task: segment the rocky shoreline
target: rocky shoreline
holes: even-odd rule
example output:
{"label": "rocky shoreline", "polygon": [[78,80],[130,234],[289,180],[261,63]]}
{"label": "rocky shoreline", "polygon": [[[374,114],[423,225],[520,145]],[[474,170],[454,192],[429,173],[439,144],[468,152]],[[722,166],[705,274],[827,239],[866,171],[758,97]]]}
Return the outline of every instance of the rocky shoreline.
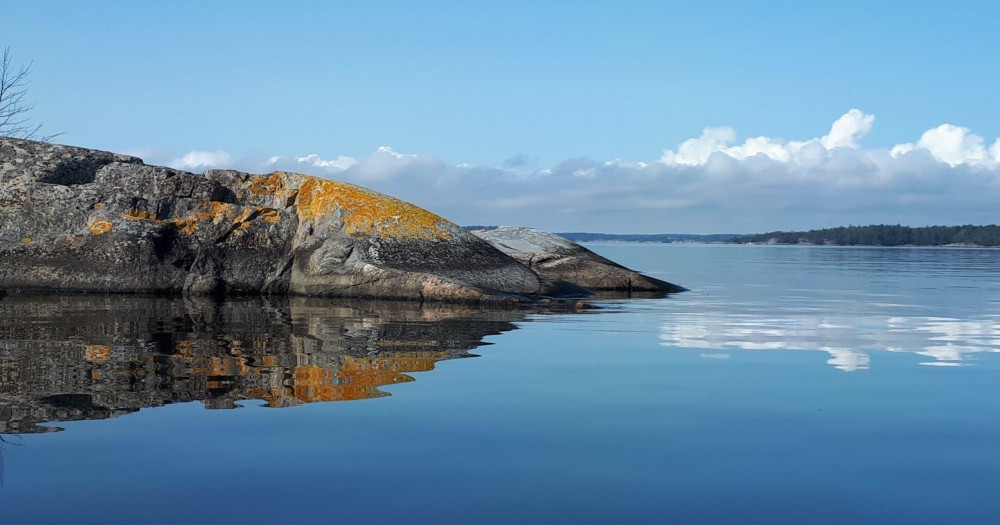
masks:
{"label": "rocky shoreline", "polygon": [[628,270],[564,239],[539,244],[537,230],[529,234],[538,250],[559,249],[562,264],[535,265],[529,252],[504,253],[512,238],[497,240],[480,237],[439,216],[404,201],[351,184],[294,173],[278,172],[260,175],[228,170],[209,170],[201,175],[143,163],[140,159],[115,153],[0,137],[0,292],[112,293],[176,295],[292,295],[492,303],[576,300],[589,296],[591,289],[672,293],[684,289]]}

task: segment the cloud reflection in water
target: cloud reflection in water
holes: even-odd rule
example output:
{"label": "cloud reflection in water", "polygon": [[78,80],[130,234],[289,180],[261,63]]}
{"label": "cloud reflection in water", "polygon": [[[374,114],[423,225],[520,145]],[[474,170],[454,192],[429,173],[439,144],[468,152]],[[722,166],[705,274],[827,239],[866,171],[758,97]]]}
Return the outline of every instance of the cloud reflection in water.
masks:
{"label": "cloud reflection in water", "polygon": [[912,353],[932,359],[919,364],[938,366],[964,366],[979,353],[1000,353],[1000,323],[995,316],[985,316],[981,319],[887,315],[871,311],[901,305],[859,302],[846,307],[842,304],[834,308],[790,306],[779,311],[754,313],[751,303],[735,308],[731,305],[712,305],[704,312],[679,312],[672,314],[660,326],[660,344],[664,346],[716,351],[743,350],[790,350],[821,351],[830,354],[828,364],[845,371],[865,370],[871,366],[871,352],[884,351]]}

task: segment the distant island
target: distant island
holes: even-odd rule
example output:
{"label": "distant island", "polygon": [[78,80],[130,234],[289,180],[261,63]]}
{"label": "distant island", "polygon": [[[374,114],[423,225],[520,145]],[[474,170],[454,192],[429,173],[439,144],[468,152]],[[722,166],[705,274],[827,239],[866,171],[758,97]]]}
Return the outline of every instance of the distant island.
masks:
{"label": "distant island", "polygon": [[[977,226],[973,225],[949,226],[910,227],[897,225],[884,225],[852,226],[802,231],[777,231],[766,233],[745,235],[733,234],[614,234],[579,232],[562,232],[558,235],[575,242],[680,243],[806,245],[865,246],[952,246],[995,247],[1000,246],[1000,225]],[[465,226],[469,230],[495,230],[498,226]]]}
{"label": "distant island", "polygon": [[[727,243],[740,236],[735,234],[614,234],[579,232],[558,232],[558,235],[574,242],[626,242],[649,243]],[[469,230],[493,230],[499,227],[491,226],[473,225],[464,227]]]}
{"label": "distant island", "polygon": [[1000,246],[1000,226],[996,225],[974,226],[975,225],[912,227],[903,226],[898,225],[881,225],[853,226],[793,232],[778,231],[753,235],[732,237],[729,242],[744,244],[803,244],[849,246],[968,246],[991,247]]}

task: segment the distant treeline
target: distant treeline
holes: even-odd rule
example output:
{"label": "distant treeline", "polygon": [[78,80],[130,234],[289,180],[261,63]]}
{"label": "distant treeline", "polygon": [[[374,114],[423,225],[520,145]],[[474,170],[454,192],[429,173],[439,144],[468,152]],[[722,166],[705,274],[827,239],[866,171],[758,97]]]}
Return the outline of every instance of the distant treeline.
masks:
{"label": "distant treeline", "polygon": [[[658,243],[693,242],[704,243],[722,243],[730,241],[734,238],[734,234],[711,234],[707,235],[693,234],[612,234],[577,232],[560,232],[556,234],[575,242],[635,242]],[[469,230],[495,230],[498,226],[464,226]]]}
{"label": "distant treeline", "polygon": [[696,234],[611,234],[576,232],[563,232],[559,235],[575,242],[635,242],[658,243],[694,242],[705,243],[721,243],[729,241],[734,238],[734,234],[710,234],[706,235]]}
{"label": "distant treeline", "polygon": [[891,246],[917,245],[924,246],[963,245],[988,246],[1000,246],[1000,226],[995,225],[977,226],[970,225],[960,226],[936,226],[912,228],[898,225],[887,225],[852,226],[796,232],[773,232],[732,238],[731,243],[805,244]]}

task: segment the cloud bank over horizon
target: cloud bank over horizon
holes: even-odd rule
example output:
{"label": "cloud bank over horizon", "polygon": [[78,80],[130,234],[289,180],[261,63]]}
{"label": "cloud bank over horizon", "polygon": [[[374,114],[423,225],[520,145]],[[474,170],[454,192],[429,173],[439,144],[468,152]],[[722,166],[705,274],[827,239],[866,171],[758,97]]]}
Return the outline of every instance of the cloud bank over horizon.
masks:
{"label": "cloud bank over horizon", "polygon": [[434,156],[398,152],[384,145],[362,159],[341,155],[248,155],[238,158],[226,151],[191,151],[178,156],[165,152],[134,152],[149,162],[192,171],[229,167],[252,172],[295,171],[357,183],[414,202],[461,224],[504,224],[529,225],[556,231],[591,231],[629,233],[744,233],[872,223],[900,223],[915,226],[934,224],[1000,223],[1000,138],[991,142],[967,128],[947,123],[923,132],[915,141],[884,147],[865,147],[861,144],[875,124],[875,116],[853,108],[835,120],[824,135],[797,141],[763,136],[740,139],[730,126],[710,127],[653,160],[635,161],[571,158],[549,168],[536,168],[537,159],[520,152],[495,167],[450,164]]}

